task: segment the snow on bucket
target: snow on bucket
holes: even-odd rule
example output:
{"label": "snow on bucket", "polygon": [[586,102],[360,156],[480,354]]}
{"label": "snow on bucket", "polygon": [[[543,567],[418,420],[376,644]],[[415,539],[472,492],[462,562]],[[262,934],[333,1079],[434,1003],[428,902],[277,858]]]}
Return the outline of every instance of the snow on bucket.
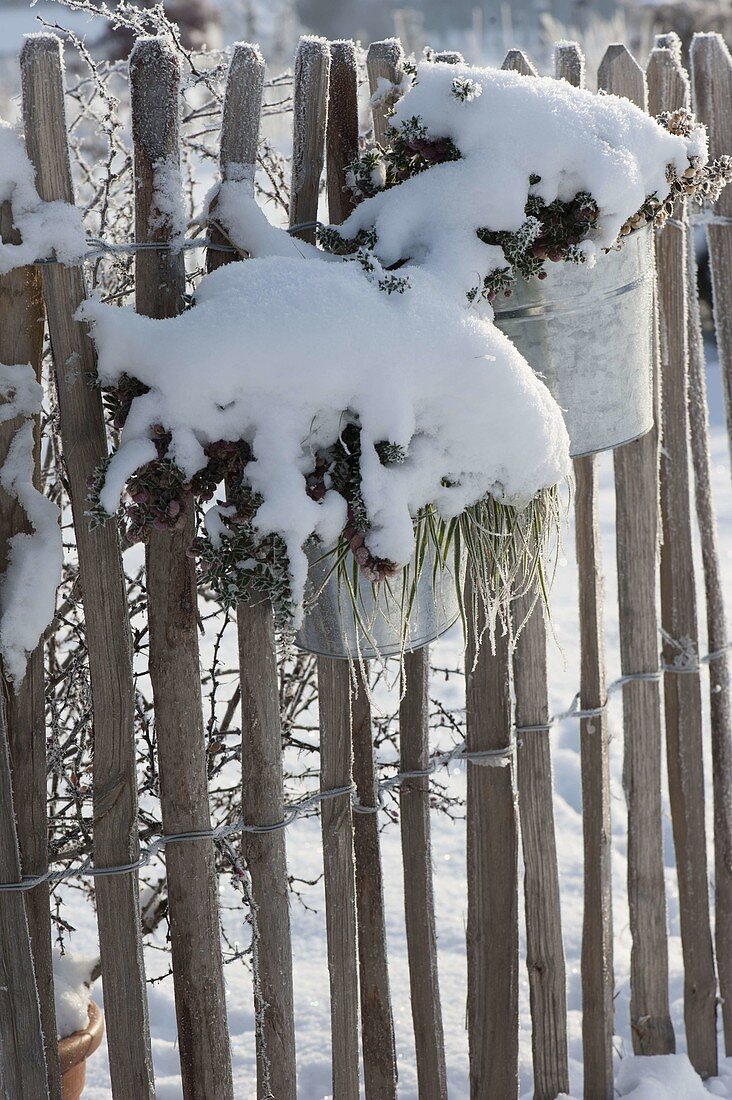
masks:
{"label": "snow on bucket", "polygon": [[303,624],[296,636],[295,643],[301,649],[323,656],[339,659],[368,659],[398,655],[403,651],[413,651],[435,640],[455,623],[459,616],[458,589],[452,568],[446,565],[433,576],[434,551],[428,549],[405,629],[402,602],[402,574],[374,585],[358,573],[358,615],[354,614],[350,592],[336,570],[325,580],[332,568],[332,558],[319,550],[310,555],[309,583],[317,597],[306,613]]}
{"label": "snow on bucket", "polygon": [[495,323],[543,378],[563,412],[574,457],[610,449],[634,440],[649,431],[653,424],[652,371],[653,302],[653,231],[649,225],[624,237],[621,248],[600,257],[592,269],[570,263],[547,264],[547,279],[518,280],[511,298],[494,302]]}

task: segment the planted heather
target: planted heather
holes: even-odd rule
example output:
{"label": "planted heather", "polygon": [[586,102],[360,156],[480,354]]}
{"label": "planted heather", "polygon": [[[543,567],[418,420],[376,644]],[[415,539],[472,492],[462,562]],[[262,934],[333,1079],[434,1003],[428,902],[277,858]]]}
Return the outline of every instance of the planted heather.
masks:
{"label": "planted heather", "polygon": [[[367,638],[374,632],[356,586],[360,580],[392,594],[403,644],[409,644],[409,617],[420,575],[439,588],[444,571],[460,602],[464,557],[472,563],[477,592],[491,606],[516,586],[532,583],[559,520],[556,485],[568,473],[567,438],[558,407],[509,341],[488,324],[445,298],[431,274],[414,270],[399,294],[382,287],[380,271],[368,272],[360,264],[271,257],[228,266],[202,279],[194,310],[162,322],[92,300],[83,305],[82,316],[92,323],[101,385],[115,390],[114,409],[122,428],[118,448],[99,476],[94,492],[92,515],[100,519],[122,510],[129,539],[143,539],[151,528],[176,527],[192,501],[208,505],[197,544],[203,575],[227,605],[261,594],[272,599],[280,628],[299,628],[305,609],[335,572]],[[319,558],[328,564],[315,585],[310,565]],[[227,496],[209,504],[225,481]]]}
{"label": "planted heather", "polygon": [[[620,443],[650,428],[651,251],[647,237],[615,279],[605,255],[632,231],[670,216],[677,195],[714,199],[732,171],[728,158],[709,163],[705,130],[684,110],[652,120],[625,100],[585,93],[560,82],[474,68],[425,63],[392,116],[389,148],[368,148],[348,170],[344,184],[362,201],[342,227],[320,227],[320,249],[292,240],[257,209],[247,180],[227,179],[216,191],[215,224],[252,262],[223,268],[199,283],[194,309],[178,318],[155,322],[93,301],[84,305],[99,351],[99,376],[121,436],[119,447],[95,482],[91,513],[100,520],[122,509],[128,540],[143,540],[151,529],[176,528],[194,502],[206,510],[195,546],[203,578],[227,605],[261,596],[272,600],[279,628],[294,631],[330,584],[338,617],[349,611],[357,652],[384,650],[383,621],[390,621],[386,649],[427,641],[412,615],[427,584],[447,605],[431,637],[461,609],[465,561],[492,623],[496,606],[545,575],[545,554],[559,525],[557,485],[568,473],[568,442],[559,409],[526,362],[548,374],[549,388],[567,410],[574,454]],[[526,359],[496,329],[490,304],[522,285],[539,285],[559,260],[607,271],[600,290],[623,329],[614,384],[587,368],[587,348],[577,343],[577,323],[546,329],[546,318],[516,328],[498,315]],[[584,365],[581,401],[532,353],[553,344],[562,365]],[[571,417],[573,399],[593,429],[589,436]],[[604,317],[590,295],[584,313],[597,323]],[[628,359],[636,363],[636,379],[627,379]],[[547,312],[529,300],[528,315]]]}

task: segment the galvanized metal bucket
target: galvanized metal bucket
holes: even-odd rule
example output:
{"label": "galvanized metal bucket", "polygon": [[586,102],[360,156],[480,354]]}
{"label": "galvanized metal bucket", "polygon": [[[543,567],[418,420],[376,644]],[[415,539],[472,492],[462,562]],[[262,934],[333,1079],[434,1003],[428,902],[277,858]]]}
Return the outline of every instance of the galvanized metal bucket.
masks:
{"label": "galvanized metal bucket", "polygon": [[624,237],[622,248],[599,257],[593,268],[564,262],[546,265],[547,279],[519,280],[511,298],[494,302],[495,322],[544,380],[564,413],[573,456],[585,455],[620,446],[645,434],[653,425],[652,343],[653,333],[653,231],[649,225]]}
{"label": "galvanized metal bucket", "polygon": [[451,566],[441,567],[433,577],[434,553],[427,551],[405,632],[403,625],[402,574],[375,585],[361,577],[358,586],[358,616],[354,612],[350,594],[345,588],[336,571],[332,571],[332,561],[320,548],[310,555],[309,585],[315,597],[295,638],[295,644],[301,649],[323,656],[339,659],[368,659],[398,655],[403,651],[412,651],[432,642],[453,625],[459,616],[458,589]]}

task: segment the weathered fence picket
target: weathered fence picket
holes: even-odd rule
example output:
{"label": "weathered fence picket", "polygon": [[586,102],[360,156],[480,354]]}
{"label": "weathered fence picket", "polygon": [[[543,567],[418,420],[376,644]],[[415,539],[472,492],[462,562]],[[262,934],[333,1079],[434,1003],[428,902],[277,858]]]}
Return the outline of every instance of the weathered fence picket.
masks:
{"label": "weathered fence picket", "polygon": [[[715,654],[709,665],[709,699],[712,735],[712,787],[714,806],[714,944],[722,1009],[725,1054],[732,1055],[732,766],[730,742],[732,735],[732,709],[729,656],[726,652],[726,622],[710,473],[706,374],[700,326],[695,254],[691,236],[689,240],[690,286],[689,321],[689,412],[697,519],[701,540],[701,556],[707,599],[707,641],[710,654]],[[732,58],[720,34],[695,34],[690,46],[693,104],[700,120],[708,125],[711,156],[726,154],[732,147]],[[724,192],[708,217],[707,235],[714,302],[714,330],[719,354],[729,431],[732,448],[732,289],[732,198]]]}
{"label": "weathered fence picket", "polygon": [[[566,982],[553,804],[550,730],[539,728],[549,720],[546,639],[546,627],[541,599],[530,592],[515,601],[512,611],[514,632],[517,636],[513,658],[513,673],[517,735],[517,785],[524,869],[524,892],[526,931],[526,964],[528,970],[532,1027],[532,1057],[536,1100],[550,1100],[569,1090],[567,1031]],[[521,51],[513,49],[506,54],[502,67],[528,76],[537,75],[534,65]],[[530,727],[532,731],[522,734],[522,727]]]}
{"label": "weathered fence picket", "polygon": [[[660,685],[656,679],[630,681],[623,688],[624,757],[623,780],[628,812],[628,844],[627,877],[631,938],[631,1027],[634,1052],[647,1055],[670,1053],[676,1048],[669,1010],[668,963],[661,790],[662,741]],[[659,546],[659,435],[656,427],[643,437],[614,450],[615,512],[621,671],[623,676],[647,673],[650,677],[659,672],[657,581]],[[607,50],[598,69],[598,89],[626,97],[647,111],[646,75],[624,45],[612,45]]]}
{"label": "weathered fence picket", "polygon": [[332,225],[343,222],[355,205],[355,198],[346,185],[346,170],[358,153],[359,131],[358,102],[358,68],[354,43],[346,41],[335,41],[330,44],[330,62],[326,144],[326,180],[329,218]]}
{"label": "weathered fence picket", "polygon": [[290,226],[307,225],[298,235],[308,242],[314,243],[316,238],[314,223],[317,218],[320,184],[324,163],[331,52],[329,43],[324,39],[313,36],[304,36],[300,40],[296,55],[294,79],[292,176],[291,183],[289,217]]}
{"label": "weathered fence picket", "polygon": [[[94,732],[94,857],[97,868],[135,863],[139,857],[136,761],[133,719],[134,692],[128,612],[118,533],[113,523],[91,530],[87,518],[87,481],[108,453],[100,391],[87,383],[95,373],[95,354],[84,325],[75,320],[75,312],[87,295],[81,268],[50,265],[43,267],[42,280],[60,412],[60,431],[70,492],[79,562],[92,693]],[[96,897],[112,1093],[116,1100],[153,1098],[154,1090],[140,926],[137,874],[98,877]],[[27,152],[35,170],[37,191],[43,200],[74,202],[65,116],[61,43],[54,35],[38,35],[27,39],[21,53],[23,112]]]}
{"label": "weathered fence picket", "polygon": [[[716,1073],[716,985],[709,911],[705,831],[700,678],[690,508],[688,455],[687,284],[686,205],[679,202],[676,217],[658,232],[656,240],[661,362],[661,508],[663,537],[660,566],[663,643],[665,720],[669,789],[678,878],[681,932],[685,974],[684,1014],[689,1059],[703,1077]],[[689,105],[689,87],[676,50],[656,46],[648,62],[649,109],[652,114]]]}
{"label": "weathered fence picket", "polygon": [[697,268],[693,236],[690,231],[687,240],[689,269],[688,304],[689,376],[688,398],[696,514],[700,538],[706,600],[707,650],[716,657],[709,664],[709,704],[711,729],[714,861],[714,945],[726,1051],[732,1050],[732,710],[727,642],[727,619],[718,545],[716,519],[711,482],[705,359],[699,307]]}
{"label": "weathered fence picket", "polygon": [[370,44],[367,56],[367,71],[371,96],[371,104],[373,120],[373,134],[375,142],[381,145],[385,145],[389,112],[402,93],[402,82],[404,78],[404,52],[398,39],[388,39]]}
{"label": "weathered fence picket", "polygon": [[[439,986],[430,820],[430,781],[426,775],[405,780],[400,787],[400,817],[404,887],[405,919],[411,1005],[419,1095],[426,1100],[447,1100],[447,1084],[443,1025]],[[429,766],[429,648],[423,647],[405,655],[399,719],[400,771],[422,771]]]}
{"label": "weathered fence picket", "polygon": [[[348,661],[317,658],[320,737],[320,773],[322,790],[346,789],[344,793],[324,802],[321,809],[328,960],[330,983],[333,1094],[348,1100],[357,1100],[359,1093],[359,1002],[353,821],[350,793],[352,782],[351,706],[350,670]],[[310,227],[317,217],[320,182],[324,164],[331,55],[329,42],[316,37],[302,37],[298,46],[295,68],[292,179],[289,216],[291,226],[305,225],[296,234],[313,243],[316,229]]]}
{"label": "weathered fence picket", "polygon": [[[471,1100],[496,1096],[510,1100],[518,1095],[518,885],[517,880],[518,824],[514,790],[513,764],[509,756],[496,766],[467,763],[467,864],[468,886],[467,943],[467,1017]],[[476,653],[476,639],[486,632],[482,609],[475,623],[469,615],[465,662],[467,744],[469,751],[506,750],[509,755],[512,735],[512,713],[510,693],[510,651],[508,625],[498,623],[493,641],[485,635]],[[472,607],[472,595],[468,593],[466,605]]]}
{"label": "weathered fence picket", "polygon": [[[197,592],[194,562],[187,551],[196,530],[193,501],[188,499],[182,528],[165,532],[153,531],[146,545],[146,574],[150,638],[149,667],[154,702],[163,828],[167,834],[205,831],[211,829],[199,664]],[[186,1100],[234,1099],[220,940],[214,844],[209,837],[168,845],[165,853],[177,1023],[183,1090]],[[158,188],[170,202],[179,167],[179,63],[173,47],[160,38],[138,39],[129,60],[135,169],[136,240],[164,244],[172,240],[176,227],[161,212],[169,207],[158,203]],[[185,271],[183,252],[163,248],[138,251],[135,258],[136,312],[161,319],[178,315],[184,307]]]}
{"label": "weathered fence picket", "polygon": [[388,968],[386,930],[378,812],[379,804],[368,680],[368,664],[354,670],[356,681],[351,698],[351,721],[353,756],[353,779],[356,790],[357,805],[354,809],[354,841],[362,1044],[365,1094],[369,1099],[395,1100],[397,1093],[397,1069],[393,1019]]}
{"label": "weathered fence picket", "polygon": [[[252,944],[257,1054],[257,1095],[262,1100],[271,1095],[287,1100],[296,1100],[296,1071],[291,932],[285,830],[266,833],[243,833],[241,845],[243,858],[251,880],[252,920]],[[237,623],[242,725],[242,819],[248,824],[272,825],[284,819],[284,789],[278,667],[272,607],[268,600],[238,603]],[[254,190],[265,67],[259,48],[250,44],[236,44],[227,77],[222,120],[219,164],[222,181],[244,182]],[[208,272],[234,260],[232,254],[210,249],[207,256]],[[215,227],[215,199],[210,237],[216,243],[226,243],[226,236]]]}
{"label": "weathered fence picket", "polygon": [[[695,106],[699,119],[708,127],[711,156],[729,155],[732,148],[732,57],[721,34],[695,34],[690,51]],[[712,278],[716,338],[724,390],[729,444],[732,454],[732,188],[727,187],[705,220]],[[728,1044],[731,1036],[727,1033]]]}
{"label": "weathered fence picket", "polygon": [[[700,328],[695,256],[691,234],[689,242],[690,279],[689,326],[689,405],[697,519],[700,533],[706,594],[707,640],[709,653],[717,655],[709,664],[709,693],[712,735],[712,769],[714,808],[715,926],[715,949],[726,1054],[732,1055],[732,755],[730,746],[732,710],[726,617],[716,533],[716,518],[712,499],[707,420],[706,383],[703,342]],[[708,125],[711,155],[727,154],[732,147],[732,59],[721,36],[698,34],[692,39],[691,54],[694,107],[699,118]],[[732,199],[725,191],[711,214],[707,234],[713,288],[715,330],[726,402],[728,428],[732,447],[732,306]]]}
{"label": "weathered fence picket", "polygon": [[[19,687],[8,685],[5,690],[7,724],[15,799],[16,824],[23,874],[43,875],[48,866],[47,777],[44,676],[44,652],[42,641],[29,657],[25,678]],[[0,364],[30,364],[40,382],[45,320],[40,270],[29,267],[15,270],[0,278]],[[51,947],[51,925],[48,883],[42,883],[25,894],[25,905],[31,941],[43,1029],[50,1099],[60,1100],[61,1083],[58,1059]],[[0,488],[0,573],[4,573],[7,566],[9,540],[15,535],[28,530],[28,519],[17,501]],[[18,244],[21,238],[14,228],[10,202],[0,203],[0,240]],[[9,448],[22,421],[15,420],[0,424],[0,467],[4,462]],[[40,489],[40,419],[38,415],[34,418],[35,448],[35,484]]]}
{"label": "weathered fence picket", "polygon": [[[396,1098],[397,1068],[387,955],[386,929],[378,817],[375,767],[369,681],[369,662],[363,661],[353,667],[351,675],[351,728],[353,759],[353,778],[358,802],[365,812],[357,812],[353,820],[362,1048],[365,1092],[367,1097]],[[346,169],[358,154],[358,72],[355,48],[352,42],[337,41],[330,44],[331,55],[326,140],[327,188],[329,217],[332,225],[342,222],[354,206],[354,199],[346,184]]]}
{"label": "weathered fence picket", "polygon": [[[24,894],[20,892],[0,892],[0,941],[2,945],[3,980],[0,989],[0,1029],[3,1039],[0,1049],[0,1083],[5,1096],[20,1100],[50,1100],[44,1049],[44,1042]],[[0,691],[0,883],[15,883],[21,879],[21,865],[15,821],[7,719],[4,691]]]}
{"label": "weathered fence picket", "polygon": [[[526,964],[528,973],[532,1027],[532,1056],[536,1100],[550,1100],[569,1091],[567,1027],[566,979],[553,803],[550,729],[547,724],[549,719],[545,611],[540,600],[533,606],[535,595],[530,592],[513,603],[513,623],[518,635],[513,656],[513,669],[517,734],[517,783],[524,870],[524,894],[526,929]],[[529,731],[522,734],[522,727],[529,727]]]}
{"label": "weathered fence picket", "polygon": [[[609,1100],[613,1095],[612,1037],[613,1033],[613,991],[610,797],[607,718],[605,711],[605,689],[602,574],[597,506],[597,473],[595,456],[575,458],[575,536],[579,586],[579,619],[581,656],[580,705],[583,710],[598,712],[581,720],[580,732],[585,885],[582,945],[582,1021],[585,1100]],[[555,76],[579,87],[584,86],[585,60],[576,43],[564,43],[555,47]]]}
{"label": "weathered fence picket", "polygon": [[[407,948],[410,983],[410,1000],[415,1042],[415,1055],[420,1093],[427,1100],[443,1100],[447,1093],[444,1035],[439,990],[436,931],[431,854],[431,833],[429,813],[429,780],[417,778],[399,789]],[[429,755],[429,701],[427,689],[429,674],[429,645],[404,655],[400,708],[400,767],[407,771],[423,768]],[[370,91],[374,141],[384,142],[389,110],[402,94],[404,54],[400,42],[392,39],[372,43],[368,49],[366,65]]]}
{"label": "weathered fence picket", "polygon": [[333,1095],[348,1100],[359,1100],[358,970],[352,809],[350,795],[352,780],[351,709],[351,688],[348,662],[318,657],[318,680],[320,727],[320,770],[322,791],[344,791],[323,802],[321,809],[328,960],[330,980]]}

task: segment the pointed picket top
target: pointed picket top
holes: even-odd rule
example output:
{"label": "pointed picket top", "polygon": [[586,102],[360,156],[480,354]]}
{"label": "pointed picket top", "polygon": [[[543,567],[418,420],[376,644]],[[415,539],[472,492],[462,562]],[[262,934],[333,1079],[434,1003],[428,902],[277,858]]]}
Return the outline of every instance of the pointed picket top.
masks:
{"label": "pointed picket top", "polygon": [[375,141],[380,145],[384,145],[390,111],[403,93],[404,67],[405,58],[401,43],[397,37],[371,43],[368,50],[366,62],[369,82]]}
{"label": "pointed picket top", "polygon": [[[711,157],[716,157],[732,153],[732,56],[722,36],[717,33],[694,34],[690,52],[694,107],[697,117],[708,126]],[[726,187],[714,209],[719,215],[732,216],[732,187]]]}
{"label": "pointed picket top", "polygon": [[525,53],[519,49],[513,48],[508,50],[501,67],[504,70],[514,71],[526,76],[531,76],[535,77],[539,75],[537,69]]}
{"label": "pointed picket top", "polygon": [[641,67],[624,44],[616,43],[608,47],[598,68],[598,89],[608,93],[624,97],[630,100],[642,109],[647,109],[647,87],[645,75]]}
{"label": "pointed picket top", "polygon": [[223,177],[228,178],[230,171],[241,173],[241,165],[253,168],[256,164],[260,117],[265,70],[265,63],[258,45],[240,42],[235,44],[227,78],[222,117],[220,165]]}
{"label": "pointed picket top", "polygon": [[355,206],[355,197],[346,185],[346,171],[358,154],[358,67],[355,43],[347,40],[331,41],[330,79],[326,139],[326,168],[329,217],[332,224],[338,224],[345,220]]}
{"label": "pointed picket top", "polygon": [[[316,221],[317,216],[319,189],[325,158],[325,142],[331,54],[328,39],[309,35],[300,38],[295,60],[293,100],[293,144],[291,190],[289,218],[291,227]],[[299,232],[298,236],[310,243],[315,243],[315,230],[310,227]]]}
{"label": "pointed picket top", "polygon": [[557,43],[554,49],[555,78],[563,79],[575,87],[580,88],[585,86],[586,70],[584,55],[578,43],[566,41]]}
{"label": "pointed picket top", "polygon": [[648,93],[648,110],[654,116],[663,111],[672,111],[682,107],[690,107],[690,89],[688,77],[681,64],[680,51],[675,43],[676,35],[663,35],[657,37],[656,44],[650,54],[647,69]]}

